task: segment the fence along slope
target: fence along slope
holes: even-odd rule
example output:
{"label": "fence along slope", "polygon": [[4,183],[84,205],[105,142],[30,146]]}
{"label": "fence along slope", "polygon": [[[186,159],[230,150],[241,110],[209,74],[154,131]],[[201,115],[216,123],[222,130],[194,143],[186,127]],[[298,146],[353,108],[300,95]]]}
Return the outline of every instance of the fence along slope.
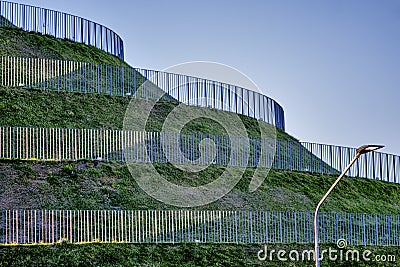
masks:
{"label": "fence along slope", "polygon": [[[82,159],[128,162],[164,163],[168,161],[172,161],[177,164],[182,164],[187,159],[194,164],[206,165],[215,164],[222,166],[259,167],[272,167],[278,169],[326,174],[340,174],[356,152],[355,148],[342,147],[330,145],[281,140],[240,137],[218,136],[207,134],[191,134],[187,135],[178,133],[128,131],[124,130],[89,129],[36,128],[32,127],[0,127],[0,158],[7,159],[38,160],[56,161],[69,160],[74,161]],[[348,171],[347,176],[360,177],[395,183],[399,183],[400,156],[376,152],[372,152],[361,156],[357,163]],[[260,157],[259,153],[262,149],[266,152],[275,149],[275,157],[271,152],[269,157]],[[250,149],[246,152],[243,146],[248,139]],[[201,140],[207,141],[200,147]],[[200,158],[200,154],[207,156]]]}
{"label": "fence along slope", "polygon": [[[97,242],[148,243],[186,243],[190,242],[203,243],[269,244],[289,244],[296,243],[305,244],[314,242],[313,238],[313,212],[240,211],[176,210],[1,210],[0,240],[1,244],[52,244],[63,240],[74,243]],[[400,215],[341,213],[319,213],[319,239],[321,243],[335,243],[340,239],[345,239],[348,245],[377,246],[400,246]]]}
{"label": "fence along slope", "polygon": [[270,124],[285,131],[284,110],[277,102],[270,98],[257,92],[237,86],[215,81],[184,75],[145,69],[80,62],[33,58],[7,57],[2,56],[1,61],[1,85],[9,87],[21,86],[25,88],[33,88],[53,90],[65,90],[74,92],[107,94],[121,96],[130,96],[136,98],[172,101],[177,101],[188,105],[221,110],[252,117]]}
{"label": "fence along slope", "polygon": [[[33,31],[54,36],[58,38],[65,38],[97,47],[123,59],[124,55],[122,39],[115,33],[106,27],[77,16],[70,15],[65,13],[38,7],[4,1],[0,1],[0,26],[7,27],[19,27],[26,31]],[[226,110],[263,120],[284,130],[284,118],[283,109],[273,100],[256,92],[242,88],[218,82],[201,79],[182,75],[164,73],[160,77],[165,77],[166,81],[156,82],[158,88],[163,82],[167,88],[162,88],[166,92],[176,90],[178,100],[184,103],[190,104],[191,99],[196,99],[196,105]],[[61,68],[60,63],[54,67],[54,60],[51,66],[40,69],[37,76],[47,79],[51,75],[44,70],[51,70],[53,74]],[[125,73],[122,69],[121,76],[116,79],[123,82],[119,85],[124,94]],[[112,68],[109,73],[110,88],[114,82]],[[159,74],[160,72],[148,70],[143,70],[143,75],[148,79],[147,72]],[[182,81],[185,81],[186,90],[180,89]],[[41,67],[48,61],[39,59]],[[13,62],[7,66],[21,66],[20,64]],[[29,71],[32,64],[21,68]],[[69,88],[61,88],[58,81],[57,89],[69,90]],[[170,88],[170,78],[176,83]],[[87,77],[83,77],[79,84],[87,80]],[[27,84],[23,81],[17,81],[17,84]],[[21,73],[15,69],[12,73]],[[77,71],[69,69],[68,73]],[[110,95],[114,89],[109,88]],[[12,77],[8,73],[9,82]],[[203,99],[203,103],[199,103],[199,99]],[[86,83],[83,84],[87,93]],[[137,71],[130,71],[134,75]],[[64,62],[64,66],[69,65]]]}

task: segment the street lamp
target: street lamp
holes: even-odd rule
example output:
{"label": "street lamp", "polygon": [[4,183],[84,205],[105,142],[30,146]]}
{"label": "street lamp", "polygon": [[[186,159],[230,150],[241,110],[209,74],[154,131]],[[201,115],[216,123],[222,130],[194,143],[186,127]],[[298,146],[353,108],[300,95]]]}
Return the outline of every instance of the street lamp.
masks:
{"label": "street lamp", "polygon": [[331,186],[329,189],[319,202],[316,208],[314,216],[314,237],[315,247],[314,251],[315,263],[315,267],[320,267],[319,260],[318,236],[318,225],[317,220],[319,208],[326,199],[331,192],[341,179],[347,172],[350,168],[357,160],[361,155],[385,147],[381,145],[365,145],[360,147],[359,147],[356,152],[357,152],[354,158]]}

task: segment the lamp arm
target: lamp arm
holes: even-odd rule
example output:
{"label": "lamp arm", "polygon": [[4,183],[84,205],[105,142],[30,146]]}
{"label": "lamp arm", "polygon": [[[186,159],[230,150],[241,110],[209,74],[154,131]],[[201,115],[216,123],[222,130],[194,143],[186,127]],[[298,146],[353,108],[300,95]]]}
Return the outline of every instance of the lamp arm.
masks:
{"label": "lamp arm", "polygon": [[334,188],[342,178],[348,171],[350,168],[357,160],[360,156],[362,154],[358,153],[357,154],[349,164],[346,168],[336,180],[331,186],[329,189],[319,202],[316,209],[316,211],[317,213],[319,209],[322,204],[323,203]]}
{"label": "lamp arm", "polygon": [[318,241],[318,227],[317,223],[318,213],[320,207],[334,188],[342,178],[348,171],[350,168],[357,160],[361,155],[362,154],[358,152],[356,155],[346,168],[340,175],[325,194],[319,202],[316,208],[314,215],[314,239],[315,245],[314,252],[315,262],[315,266],[318,267],[319,265],[319,261],[318,256],[319,258]]}

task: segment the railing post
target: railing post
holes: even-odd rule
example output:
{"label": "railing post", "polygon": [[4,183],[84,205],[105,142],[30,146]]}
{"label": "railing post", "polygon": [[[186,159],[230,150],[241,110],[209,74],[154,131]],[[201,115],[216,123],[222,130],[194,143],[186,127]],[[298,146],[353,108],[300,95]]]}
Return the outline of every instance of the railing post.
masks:
{"label": "railing post", "polygon": [[310,143],[310,170],[308,171],[313,172],[313,161],[312,163],[313,159],[313,145],[314,144]]}
{"label": "railing post", "polygon": [[386,154],[386,168],[387,172],[386,174],[387,178],[387,182],[390,182],[390,176],[389,165],[390,167],[389,158],[389,154]]}
{"label": "railing post", "polygon": [[5,244],[6,242],[5,235],[6,227],[5,214],[5,210],[2,209],[1,212],[2,229],[2,236],[1,240],[2,244]]}
{"label": "railing post", "polygon": [[323,159],[322,161],[323,153],[323,149],[324,145],[320,144],[320,173],[323,174]]}
{"label": "railing post", "polygon": [[289,139],[288,141],[289,150],[290,164],[290,169],[292,172],[293,168],[293,158],[292,147],[292,143]]}
{"label": "railing post", "polygon": [[379,215],[375,214],[375,246],[379,246],[379,229],[378,216]]}
{"label": "railing post", "polygon": [[377,180],[376,176],[377,177],[375,170],[375,152],[373,152],[370,154],[372,157],[372,178],[375,180]]}
{"label": "railing post", "polygon": [[332,145],[329,145],[330,162],[329,164],[330,166],[330,174],[333,174],[333,160],[332,149]]}
{"label": "railing post", "polygon": [[303,154],[302,156],[303,152],[303,144],[301,143],[299,143],[299,153],[300,153],[299,157],[300,169],[297,170],[302,171],[303,171]]}
{"label": "railing post", "polygon": [[398,160],[398,157],[397,156],[393,156],[393,170],[394,176],[393,178],[395,183],[396,183],[400,182],[397,180],[396,165],[396,157]]}
{"label": "railing post", "polygon": [[281,156],[280,149],[281,151],[280,144],[281,144],[280,140],[277,140],[277,151],[278,165],[278,169],[281,169]]}
{"label": "railing post", "polygon": [[391,244],[391,219],[390,215],[386,215],[387,223],[387,237],[388,235],[387,242],[387,246],[390,246]]}
{"label": "railing post", "polygon": [[380,168],[380,179],[381,181],[385,180],[383,178],[383,173],[382,158],[382,154],[378,152],[380,154],[378,154],[379,156],[380,166],[379,170]]}

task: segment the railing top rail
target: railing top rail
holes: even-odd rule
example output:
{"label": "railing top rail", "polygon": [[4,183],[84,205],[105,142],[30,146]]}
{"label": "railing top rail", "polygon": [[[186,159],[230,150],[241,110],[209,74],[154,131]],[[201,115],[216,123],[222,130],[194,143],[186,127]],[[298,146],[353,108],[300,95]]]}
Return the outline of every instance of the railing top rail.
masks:
{"label": "railing top rail", "polygon": [[0,0],[0,6],[2,2],[3,3],[7,3],[6,4],[22,6],[38,9],[43,10],[48,10],[54,12],[56,12],[63,15],[72,16],[86,21],[91,22],[111,31],[112,31],[110,28],[95,21],[90,20],[80,16],[68,13],[62,11],[56,10],[40,7],[35,6],[27,4],[23,4],[9,1],[6,1]]}

